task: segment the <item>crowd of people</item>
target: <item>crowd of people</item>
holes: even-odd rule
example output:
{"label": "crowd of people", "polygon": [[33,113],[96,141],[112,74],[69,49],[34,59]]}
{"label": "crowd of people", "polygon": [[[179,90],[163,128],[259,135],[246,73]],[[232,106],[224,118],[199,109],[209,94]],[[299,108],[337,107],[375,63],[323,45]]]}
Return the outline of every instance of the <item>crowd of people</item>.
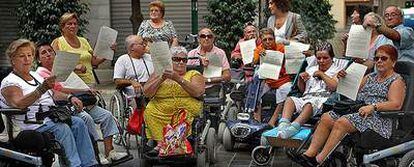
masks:
{"label": "crowd of people", "polygon": [[[1,107],[8,108],[30,109],[26,116],[16,116],[12,121],[23,130],[46,131],[52,133],[63,147],[71,166],[93,166],[97,164],[92,143],[100,138],[95,126],[99,124],[103,137],[105,151],[100,158],[102,164],[107,164],[125,157],[126,153],[114,151],[112,138],[119,132],[114,118],[109,111],[96,105],[84,106],[82,101],[71,94],[78,92],[87,91],[94,92],[95,80],[91,70],[106,60],[93,54],[93,50],[85,38],[78,36],[78,18],[76,13],[66,13],[61,16],[59,25],[62,35],[54,40],[37,44],[25,39],[19,39],[11,43],[6,52],[14,71],[1,81]],[[130,35],[125,39],[126,53],[118,58],[115,64],[113,78],[117,89],[121,89],[128,95],[143,95],[149,101],[145,108],[146,137],[155,142],[162,140],[163,127],[170,123],[172,116],[184,109],[188,112],[186,120],[190,123],[200,114],[203,104],[199,97],[217,95],[220,90],[220,84],[232,80],[230,65],[225,52],[213,44],[216,36],[211,28],[203,28],[198,32],[199,46],[189,52],[179,44],[177,34],[171,21],[164,19],[165,5],[157,0],[149,4],[150,19],[142,22],[136,35]],[[300,157],[309,165],[316,165],[322,163],[333,148],[346,133],[356,133],[371,129],[385,138],[391,137],[392,120],[379,116],[376,111],[398,110],[402,107],[405,93],[405,83],[401,76],[392,69],[397,61],[407,61],[414,62],[414,40],[413,29],[403,25],[403,12],[396,6],[390,6],[385,9],[382,17],[363,6],[357,6],[352,15],[352,22],[372,29],[368,59],[353,59],[354,62],[366,65],[369,71],[362,81],[357,98],[366,104],[353,114],[341,115],[332,111],[323,114],[310,146]],[[306,52],[306,56],[315,58],[317,64],[299,73],[297,85],[303,95],[300,97],[288,96],[293,86],[291,76],[287,74],[285,60],[281,67],[278,79],[266,79],[261,86],[258,103],[253,113],[255,121],[262,121],[261,97],[266,93],[271,93],[276,100],[276,108],[268,124],[278,127],[278,136],[284,139],[289,138],[297,133],[302,125],[314,115],[321,112],[322,105],[336,89],[339,81],[346,76],[346,72],[333,63],[334,57],[333,46],[327,42],[320,42],[314,48],[314,53]],[[231,61],[242,59],[240,46],[241,42],[252,39],[256,39],[256,46],[254,50],[253,61],[242,65],[253,67],[261,64],[261,58],[266,55],[266,49],[285,53],[285,46],[294,41],[305,43],[310,42],[299,14],[291,12],[289,0],[269,0],[269,9],[272,14],[267,23],[267,27],[260,30],[252,23],[247,23],[244,28],[244,34],[231,54]],[[91,89],[87,90],[66,88],[53,76],[52,69],[57,50],[80,54],[79,64],[73,70]],[[68,100],[76,109],[77,113],[72,117],[70,126],[64,123],[55,122],[48,118],[44,119],[42,124],[26,124],[24,119],[34,119],[40,107],[56,105],[56,100]],[[167,41],[170,46],[172,69],[166,70],[161,74],[154,73],[154,66],[147,47],[158,41]],[[187,70],[186,66],[200,63],[205,69],[210,65],[208,55],[218,56],[221,63],[221,77],[205,78],[199,71]],[[36,72],[31,71],[34,60],[38,65]],[[196,62],[188,57],[199,57],[202,62]],[[349,35],[343,34],[344,45]],[[291,120],[294,113],[299,114],[295,119]],[[116,49],[114,43],[111,49]],[[258,80],[258,76],[253,77]]]}

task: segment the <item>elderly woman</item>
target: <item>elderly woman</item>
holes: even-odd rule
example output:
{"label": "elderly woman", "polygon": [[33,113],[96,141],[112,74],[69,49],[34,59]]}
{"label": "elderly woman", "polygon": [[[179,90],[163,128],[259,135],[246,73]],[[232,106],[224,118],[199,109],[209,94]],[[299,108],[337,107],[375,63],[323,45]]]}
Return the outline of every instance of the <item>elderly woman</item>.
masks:
{"label": "elderly woman", "polygon": [[[316,52],[317,65],[306,69],[306,71],[299,74],[298,86],[299,90],[303,93],[302,97],[294,97],[292,96],[287,98],[284,104],[282,116],[278,123],[279,136],[284,139],[289,138],[299,132],[301,125],[305,123],[307,120],[321,111],[322,105],[328,98],[330,96],[331,92],[336,90],[337,82],[334,78],[340,70],[337,66],[333,65],[334,54],[332,44],[325,42],[323,42],[317,45]],[[292,123],[290,120],[295,112],[300,114]]]}
{"label": "elderly woman", "polygon": [[146,108],[144,117],[146,125],[147,125],[146,132],[148,138],[157,141],[162,140],[162,133],[163,127],[170,123],[173,115],[178,113],[181,109],[185,109],[187,112],[187,122],[191,125],[193,118],[199,115],[202,108],[202,101],[195,98],[202,96],[204,92],[204,77],[196,70],[186,71],[187,56],[187,52],[184,47],[172,47],[171,50],[172,54],[173,68],[172,70],[165,70],[162,75],[152,74],[147,82],[144,86],[144,94],[151,99]]}
{"label": "elderly woman", "polygon": [[[105,152],[105,156],[100,155],[101,164],[108,164],[112,161],[115,161],[127,156],[127,153],[119,153],[114,150],[112,143],[113,135],[118,134],[119,132],[115,120],[110,112],[96,105],[86,106],[84,110],[79,112],[75,115],[83,119],[87,127],[90,134],[94,141],[99,141],[100,137],[96,129],[95,123],[99,124],[103,135]],[[37,46],[35,55],[36,59],[39,63],[39,66],[36,71],[41,77],[46,78],[50,77],[53,65],[53,62],[55,57],[55,53],[52,47],[47,43],[42,43]],[[56,82],[52,90],[60,91],[68,94],[89,91],[91,90],[74,89],[68,88],[64,88],[62,83]]]}
{"label": "elderly woman", "polygon": [[[364,21],[365,15],[372,11],[370,7],[369,6],[361,5],[357,5],[356,7],[355,5],[353,12],[351,16],[351,20],[352,24],[358,25],[362,25]],[[346,48],[347,40],[349,36],[349,34],[348,33],[344,33],[341,39],[345,46],[344,49],[345,49]],[[343,52],[343,54],[345,54],[345,50]]]}
{"label": "elderly woman", "polygon": [[275,31],[276,41],[281,43],[288,44],[290,40],[294,40],[302,42],[307,42],[307,35],[306,31],[299,14],[295,13],[289,11],[290,5],[290,0],[269,0],[269,4],[268,8],[272,14],[272,16],[268,18],[267,27]]}
{"label": "elderly woman", "polygon": [[[49,132],[53,134],[57,140],[63,147],[71,167],[88,166],[93,166],[97,164],[95,157],[91,141],[86,127],[82,119],[75,117],[71,117],[72,125],[70,126],[64,123],[54,122],[50,120],[47,116],[41,124],[28,124],[24,122],[25,118],[32,120],[36,120],[35,115],[39,111],[40,105],[45,106],[51,106],[55,105],[54,101],[68,99],[75,107],[79,109],[83,107],[82,102],[75,97],[53,90],[48,90],[54,87],[55,77],[51,77],[44,79],[36,73],[30,71],[31,66],[34,59],[35,51],[34,44],[28,40],[24,39],[19,39],[12,42],[6,51],[6,55],[10,58],[13,70],[1,83],[1,92],[0,99],[2,103],[2,107],[9,107],[23,109],[28,108],[29,110],[26,115],[18,115],[13,118],[13,122],[23,130],[35,130],[41,132]],[[44,112],[48,107],[42,108]]]}
{"label": "elderly woman", "polygon": [[258,38],[258,31],[256,27],[251,23],[249,22],[248,24],[247,22],[243,30],[243,37],[239,40],[234,49],[231,53],[231,58],[234,59],[240,59],[242,58],[240,46],[240,43],[251,39],[256,39],[256,45],[260,45],[261,41],[260,42],[260,38]]}
{"label": "elderly woman", "polygon": [[[80,58],[79,63],[76,67],[75,71],[84,82],[92,87],[94,85],[95,81],[92,70],[93,70],[93,66],[97,66],[102,63],[106,59],[100,58],[99,59],[96,55],[92,55],[93,50],[86,39],[82,37],[77,36],[78,30],[78,16],[74,13],[66,13],[61,16],[59,25],[60,27],[62,36],[57,38],[52,41],[52,46],[55,51],[63,51],[80,54]],[[114,45],[111,47],[114,48]]]}
{"label": "elderly woman", "polygon": [[[377,72],[372,73],[364,77],[356,100],[365,102],[367,104],[354,113],[341,116],[332,111],[324,114],[323,115],[316,129],[309,147],[300,158],[304,159],[304,165],[316,166],[317,164],[321,164],[332,150],[340,141],[345,135],[358,132],[363,132],[368,129],[372,130],[385,138],[390,138],[392,130],[392,120],[388,118],[383,117],[376,112],[383,111],[400,110],[403,104],[406,89],[405,84],[401,76],[395,72],[393,68],[397,60],[398,54],[396,48],[391,45],[382,45],[377,50],[374,59]],[[338,73],[339,78],[347,76],[343,70]],[[318,152],[322,147],[322,151],[318,153]]]}
{"label": "elderly woman", "polygon": [[144,20],[141,24],[138,30],[138,34],[136,35],[140,36],[146,40],[148,40],[151,42],[167,41],[170,45],[174,46],[178,46],[178,41],[176,32],[172,22],[164,19],[165,11],[165,6],[163,2],[158,0],[156,0],[149,3],[149,10],[150,20]]}
{"label": "elderly woman", "polygon": [[[270,125],[273,125],[276,120],[275,115],[278,115],[282,110],[282,105],[286,98],[292,86],[290,76],[286,72],[285,67],[285,63],[283,63],[282,67],[279,74],[279,79],[275,80],[273,79],[266,79],[265,84],[261,93],[259,100],[267,92],[271,90],[274,91],[276,99],[277,106],[274,115],[269,122]],[[274,31],[269,28],[263,28],[260,32],[260,37],[263,43],[255,48],[254,53],[254,61],[253,59],[254,64],[259,64],[261,56],[265,56],[265,50],[271,50],[278,51],[284,53],[284,45],[275,42],[275,38]],[[255,113],[255,119],[259,121],[261,120],[261,104],[257,104],[257,109]]]}

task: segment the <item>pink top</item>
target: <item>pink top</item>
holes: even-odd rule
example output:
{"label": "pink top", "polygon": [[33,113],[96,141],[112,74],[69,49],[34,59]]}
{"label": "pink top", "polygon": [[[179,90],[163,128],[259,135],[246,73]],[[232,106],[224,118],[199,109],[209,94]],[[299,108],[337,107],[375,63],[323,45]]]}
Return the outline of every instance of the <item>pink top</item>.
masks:
{"label": "pink top", "polygon": [[[42,77],[42,78],[46,78],[51,76],[51,71],[50,71],[47,69],[43,67],[41,67],[39,66],[36,71],[36,73]],[[59,91],[61,91],[63,87],[62,83],[60,82],[55,82],[54,88],[52,89]]]}
{"label": "pink top", "polygon": [[[231,58],[242,58],[241,54],[240,43],[245,41],[245,39],[243,38],[241,38],[236,45],[234,49],[231,53]],[[258,46],[262,43],[261,42],[258,38],[256,41],[256,46]]]}
{"label": "pink top", "polygon": [[[222,64],[222,69],[223,71],[231,68],[230,67],[230,66],[227,58],[225,52],[221,49],[215,46],[213,46],[212,50],[210,52],[216,55],[220,56]],[[197,57],[201,55],[200,52],[201,47],[200,46],[195,49],[191,50],[188,54],[188,57]],[[196,60],[189,60],[187,64],[188,65],[198,65],[199,62]]]}

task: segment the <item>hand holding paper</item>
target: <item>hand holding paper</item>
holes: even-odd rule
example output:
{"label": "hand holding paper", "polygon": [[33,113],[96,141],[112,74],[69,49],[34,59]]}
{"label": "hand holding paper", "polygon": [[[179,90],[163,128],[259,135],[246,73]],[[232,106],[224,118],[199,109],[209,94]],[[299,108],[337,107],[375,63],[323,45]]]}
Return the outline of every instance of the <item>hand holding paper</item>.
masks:
{"label": "hand holding paper", "polygon": [[151,58],[153,62],[154,69],[154,73],[158,75],[162,75],[165,69],[173,70],[172,69],[172,56],[169,50],[169,46],[167,42],[165,41],[161,41],[163,42],[156,42],[151,44],[150,52],[151,54]]}
{"label": "hand holding paper", "polygon": [[111,28],[104,26],[102,26],[99,32],[97,40],[94,51],[94,55],[96,55],[105,59],[109,60],[113,60],[114,53],[113,46],[113,45],[116,41],[117,36],[118,32],[115,30]]}
{"label": "hand holding paper", "polygon": [[222,64],[220,57],[220,56],[210,53],[208,53],[205,57],[208,59],[209,63],[209,65],[208,66],[204,68],[204,71],[203,76],[207,78],[220,77],[221,77],[222,73],[222,68],[221,64]]}
{"label": "hand holding paper", "polygon": [[309,44],[305,44],[298,42],[292,41],[291,40],[290,45],[285,46],[285,57],[286,65],[285,65],[287,73],[290,74],[294,74],[298,73],[301,66],[305,58],[305,56],[303,53],[304,51],[308,51],[310,47],[310,45]]}
{"label": "hand holding paper", "polygon": [[365,73],[367,66],[357,63],[352,63],[346,70],[346,76],[340,79],[338,83],[337,90],[338,93],[343,95],[353,100],[356,100],[357,94],[359,90],[359,87],[361,83]]}
{"label": "hand holding paper", "polygon": [[262,57],[261,58],[261,63],[258,72],[260,78],[266,78],[273,79],[277,80],[279,76],[280,71],[282,67],[283,61],[283,57],[284,57],[283,53],[279,52],[280,51],[266,50],[266,56]]}
{"label": "hand holding paper", "polygon": [[254,54],[254,50],[256,47],[256,39],[251,39],[246,41],[240,42],[240,49],[242,57],[243,63],[244,64],[252,63],[253,61]]}
{"label": "hand holding paper", "polygon": [[369,52],[369,46],[371,38],[372,33],[372,29],[370,28],[365,29],[362,25],[352,25],[349,34],[348,41],[347,39],[346,54],[344,54],[348,57],[352,57],[364,59],[368,58]]}

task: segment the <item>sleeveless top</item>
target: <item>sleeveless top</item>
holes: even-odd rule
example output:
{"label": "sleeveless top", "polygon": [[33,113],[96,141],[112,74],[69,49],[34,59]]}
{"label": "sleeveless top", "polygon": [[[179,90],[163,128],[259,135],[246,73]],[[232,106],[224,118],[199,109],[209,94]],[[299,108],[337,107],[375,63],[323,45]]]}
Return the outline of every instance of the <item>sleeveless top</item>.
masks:
{"label": "sleeveless top", "polygon": [[377,72],[375,72],[370,74],[369,73],[366,83],[358,94],[357,96],[357,100],[363,101],[367,104],[371,104],[381,102],[387,101],[388,99],[388,93],[391,83],[397,79],[402,78],[399,74],[395,73],[384,81],[383,82],[379,82],[376,80],[377,74],[378,76]]}
{"label": "sleeveless top", "polygon": [[63,51],[80,54],[80,57],[79,64],[83,64],[87,68],[86,72],[82,74],[78,74],[79,77],[87,84],[91,84],[95,83],[95,80],[92,71],[92,66],[91,62],[93,50],[86,39],[82,37],[77,37],[80,42],[80,47],[78,48],[74,48],[68,44],[64,37],[62,36],[53,41],[58,41],[58,46],[61,51]]}

